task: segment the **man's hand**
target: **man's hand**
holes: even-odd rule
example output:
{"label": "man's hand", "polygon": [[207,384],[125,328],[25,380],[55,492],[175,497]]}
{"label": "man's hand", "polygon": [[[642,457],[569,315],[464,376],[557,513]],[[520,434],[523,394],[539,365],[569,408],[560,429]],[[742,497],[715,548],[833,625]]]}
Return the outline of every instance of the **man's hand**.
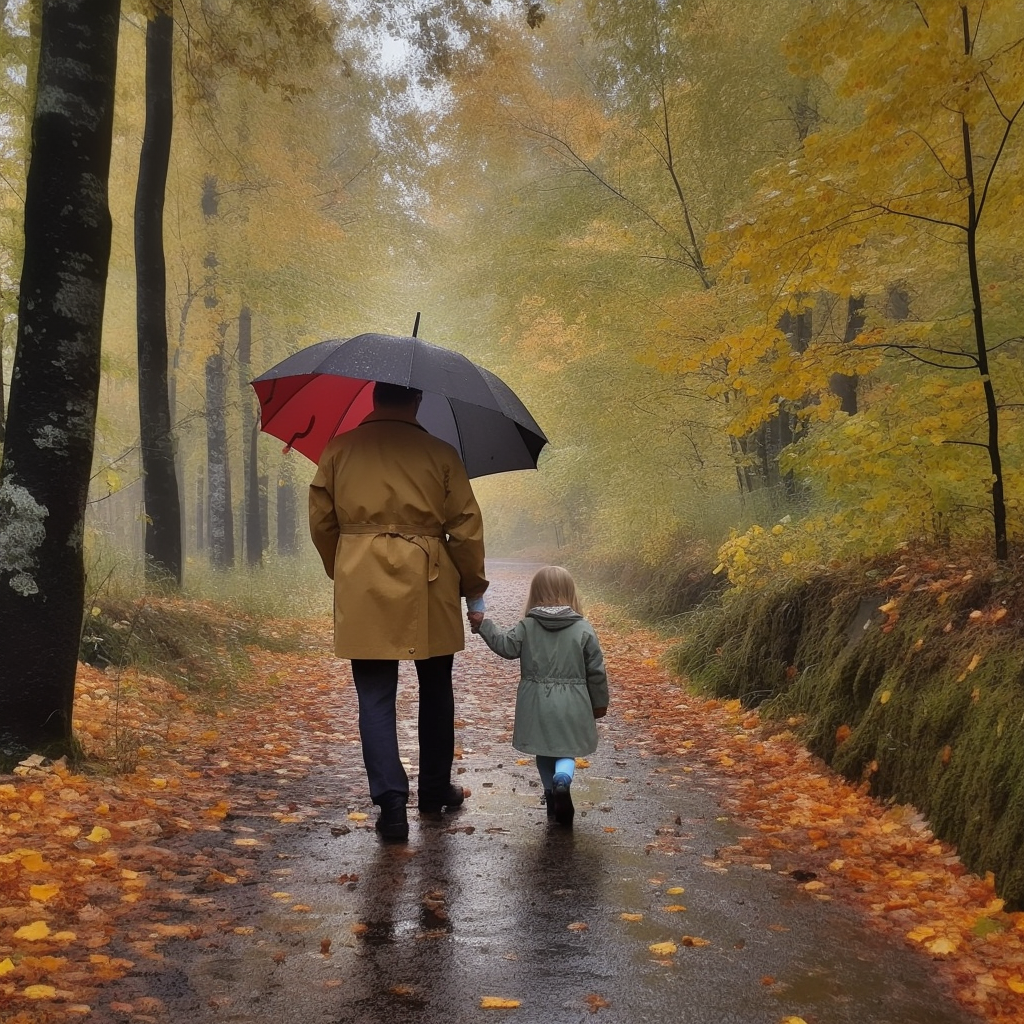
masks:
{"label": "man's hand", "polygon": [[467,612],[467,617],[472,633],[478,633],[482,622],[485,616],[483,612]]}
{"label": "man's hand", "polygon": [[601,718],[605,716],[607,712],[607,707],[602,707],[598,708],[593,708],[593,714],[595,719]]}

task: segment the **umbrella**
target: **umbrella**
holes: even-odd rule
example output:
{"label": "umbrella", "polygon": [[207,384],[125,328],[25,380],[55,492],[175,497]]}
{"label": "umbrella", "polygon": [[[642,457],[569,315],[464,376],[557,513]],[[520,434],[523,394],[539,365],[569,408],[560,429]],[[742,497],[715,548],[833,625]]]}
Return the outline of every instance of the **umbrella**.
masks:
{"label": "umbrella", "polygon": [[261,405],[261,429],[283,441],[316,462],[330,439],[358,425],[372,409],[372,385],[378,380],[423,390],[418,422],[430,433],[452,444],[459,452],[470,477],[535,467],[547,438],[518,397],[499,377],[459,353],[417,338],[368,333],[348,339],[327,340],[294,353],[251,382]]}

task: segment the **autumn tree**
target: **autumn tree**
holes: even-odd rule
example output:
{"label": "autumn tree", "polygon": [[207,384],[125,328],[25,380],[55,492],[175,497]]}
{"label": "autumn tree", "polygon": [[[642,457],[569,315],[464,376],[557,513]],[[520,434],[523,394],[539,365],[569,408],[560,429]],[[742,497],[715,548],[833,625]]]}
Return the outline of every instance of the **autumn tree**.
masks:
{"label": "autumn tree", "polygon": [[[848,508],[847,527],[860,538],[868,518],[884,544],[959,518],[961,533],[978,533],[969,520],[987,490],[989,531],[998,560],[1008,555],[1007,504],[1002,415],[1020,407],[1022,395],[1007,346],[1021,335],[1015,312],[1023,295],[1014,265],[1020,246],[1012,228],[1024,169],[1020,121],[1024,100],[1024,14],[1017,3],[909,2],[869,8],[852,0],[839,0],[815,11],[788,43],[794,62],[829,86],[829,118],[806,138],[797,159],[766,169],[760,192],[724,242],[731,250],[730,272],[748,317],[743,329],[708,348],[729,361],[729,387],[739,400],[732,429],[738,433],[757,425],[788,397],[815,396],[805,415],[819,426],[794,448],[792,463]],[[866,328],[851,346],[841,329],[794,353],[776,326],[782,316],[810,311],[825,294],[865,301]],[[853,417],[833,416],[838,404],[831,388],[836,375],[870,374],[872,383]],[[910,315],[894,315],[889,301],[895,292],[914,294]],[[847,33],[851,17],[864,26],[854,39]]]}
{"label": "autumn tree", "polygon": [[41,11],[41,42],[25,207],[25,250],[21,276],[18,333],[0,488],[0,621],[5,639],[0,694],[0,746],[5,757],[35,747],[65,749],[71,734],[71,716],[85,585],[82,540],[92,459],[100,364],[100,342],[111,233],[107,196],[120,5],[118,0],[44,0]]}

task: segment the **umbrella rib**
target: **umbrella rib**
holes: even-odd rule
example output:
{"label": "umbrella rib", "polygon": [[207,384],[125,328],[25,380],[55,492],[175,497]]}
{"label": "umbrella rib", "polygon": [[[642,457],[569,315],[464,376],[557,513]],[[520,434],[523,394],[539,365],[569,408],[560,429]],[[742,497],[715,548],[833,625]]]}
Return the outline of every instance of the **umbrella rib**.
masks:
{"label": "umbrella rib", "polygon": [[365,385],[371,382],[367,380],[362,388],[359,389],[346,408],[343,409],[334,426],[328,435],[328,442],[336,436],[337,431],[352,405],[365,389]]}
{"label": "umbrella rib", "polygon": [[[263,415],[263,408],[261,402],[260,416],[261,430],[265,430],[268,425],[281,410],[286,407],[291,400],[315,380],[318,374],[310,374],[308,379],[276,410],[266,419]],[[276,386],[276,379],[274,383]],[[257,400],[259,398],[257,393]]]}

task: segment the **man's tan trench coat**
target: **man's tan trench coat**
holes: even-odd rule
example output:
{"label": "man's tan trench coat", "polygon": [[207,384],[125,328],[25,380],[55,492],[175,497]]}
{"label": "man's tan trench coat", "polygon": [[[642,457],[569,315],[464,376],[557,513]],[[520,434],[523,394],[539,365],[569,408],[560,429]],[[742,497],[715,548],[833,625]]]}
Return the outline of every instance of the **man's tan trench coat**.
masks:
{"label": "man's tan trench coat", "polygon": [[342,658],[411,660],[451,654],[464,649],[465,641],[460,596],[480,597],[486,589],[482,517],[465,470],[456,450],[398,412],[391,410],[373,412],[360,426],[332,440],[325,449],[308,493],[311,537],[334,584],[335,654]]}

